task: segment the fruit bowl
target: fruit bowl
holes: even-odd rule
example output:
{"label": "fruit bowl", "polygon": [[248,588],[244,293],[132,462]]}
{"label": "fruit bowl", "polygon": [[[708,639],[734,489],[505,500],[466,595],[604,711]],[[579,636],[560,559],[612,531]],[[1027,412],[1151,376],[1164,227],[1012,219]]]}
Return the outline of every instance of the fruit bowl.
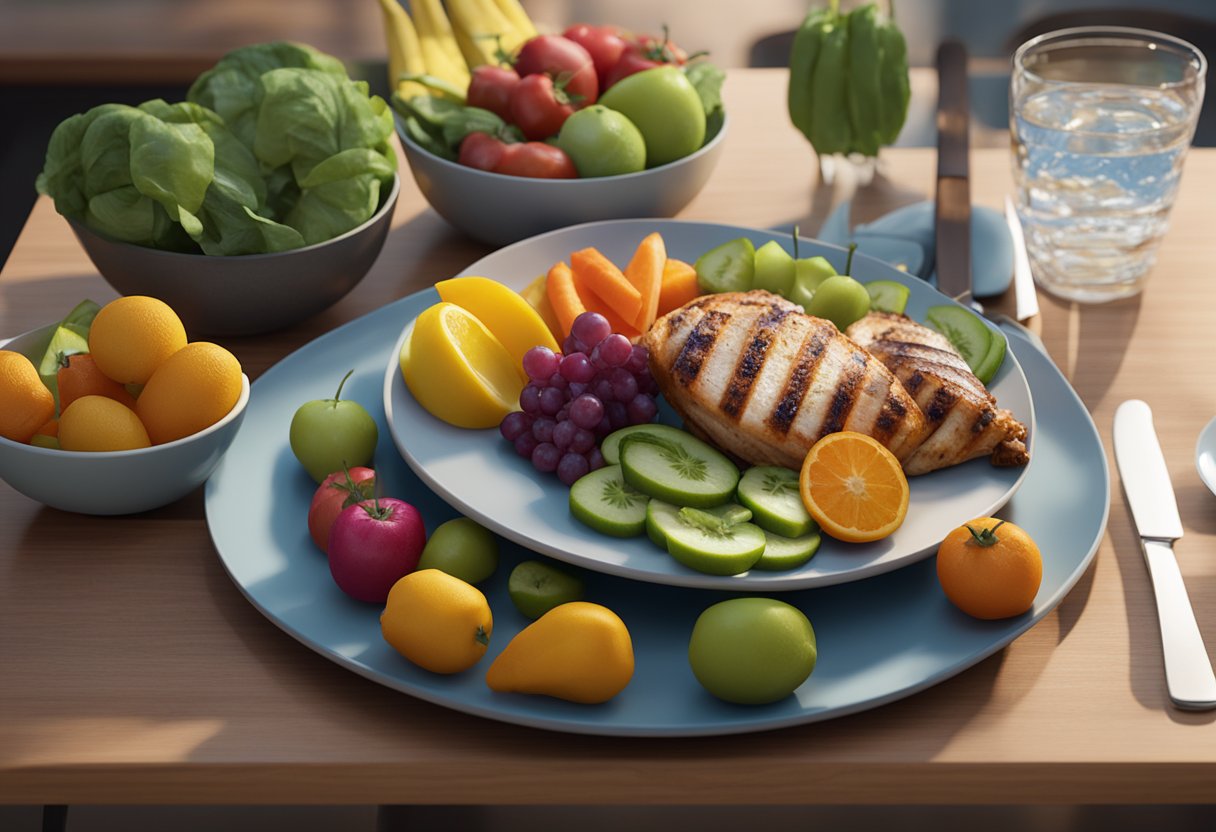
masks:
{"label": "fruit bowl", "polygon": [[189,332],[219,336],[239,336],[265,333],[289,326],[324,310],[342,298],[361,281],[376,260],[387,236],[400,189],[400,175],[394,175],[393,184],[375,214],[362,225],[322,243],[277,253],[236,256],[212,256],[160,250],[112,240],[69,218],[71,228],[102,277],[121,294],[155,296],[173,307]]}
{"label": "fruit bowl", "polygon": [[[74,452],[33,446],[0,437],[0,478],[29,498],[61,510],[94,515],[130,514],[149,510],[174,502],[205,483],[235,438],[243,420],[250,393],[249,378],[242,373],[241,394],[229,413],[207,428],[178,440],[135,450],[108,452]],[[23,334],[0,346],[29,356],[41,354],[56,324]]]}
{"label": "fruit bowl", "polygon": [[423,149],[407,135],[397,114],[397,132],[415,180],[428,202],[445,220],[474,239],[497,247],[557,228],[601,220],[641,217],[672,217],[681,210],[703,189],[720,157],[730,118],[725,116],[719,131],[694,153],[667,164],[630,174],[580,179],[541,179],[491,173],[448,161]]}

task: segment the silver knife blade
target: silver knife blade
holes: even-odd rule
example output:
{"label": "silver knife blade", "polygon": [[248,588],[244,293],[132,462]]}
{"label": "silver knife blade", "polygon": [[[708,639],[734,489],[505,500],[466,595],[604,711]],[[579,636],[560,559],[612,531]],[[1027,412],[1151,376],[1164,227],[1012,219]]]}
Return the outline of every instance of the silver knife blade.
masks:
{"label": "silver knife blade", "polygon": [[1015,317],[1020,321],[1024,321],[1039,314],[1039,305],[1028,258],[1022,226],[1012,199],[1006,195],[1005,204],[1005,215],[1013,245],[1014,269],[1013,276]]}
{"label": "silver knife blade", "polygon": [[937,52],[936,61],[939,77],[939,96],[937,114],[938,150],[935,207],[935,267],[938,291],[965,304],[970,304],[972,289],[971,260],[971,203],[969,179],[969,106],[967,84],[967,54],[965,46],[957,40],[949,40],[942,43]]}
{"label": "silver knife blade", "polygon": [[1183,530],[1167,468],[1153,424],[1151,408],[1141,400],[1130,400],[1121,404],[1115,413],[1113,429],[1114,449],[1117,465],[1140,538],[1175,541],[1183,536]]}
{"label": "silver knife blade", "polygon": [[1167,689],[1170,699],[1176,707],[1186,710],[1216,710],[1216,677],[1197,623],[1173,548],[1174,541],[1182,537],[1182,527],[1167,469],[1153,425],[1151,409],[1144,401],[1130,400],[1121,404],[1115,412],[1113,431],[1115,456],[1122,482],[1140,538],[1157,608]]}

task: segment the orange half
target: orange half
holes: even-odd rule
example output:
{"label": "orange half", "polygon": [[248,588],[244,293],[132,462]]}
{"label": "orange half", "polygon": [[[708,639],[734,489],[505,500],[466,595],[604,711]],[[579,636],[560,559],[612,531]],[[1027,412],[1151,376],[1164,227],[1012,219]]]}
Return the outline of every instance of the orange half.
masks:
{"label": "orange half", "polygon": [[887,537],[901,525],[906,515],[909,502],[909,487],[900,463],[888,449],[872,437],[860,433],[845,431],[824,436],[808,452],[800,472],[799,487],[804,506],[826,534],[846,542],[869,542]]}

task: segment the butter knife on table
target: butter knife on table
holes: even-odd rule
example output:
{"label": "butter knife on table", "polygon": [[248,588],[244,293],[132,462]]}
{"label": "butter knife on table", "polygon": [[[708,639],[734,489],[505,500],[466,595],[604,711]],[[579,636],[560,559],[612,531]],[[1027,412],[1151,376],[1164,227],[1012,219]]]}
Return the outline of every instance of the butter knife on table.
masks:
{"label": "butter knife on table", "polygon": [[1162,642],[1166,680],[1170,699],[1177,708],[1187,710],[1216,710],[1216,680],[1173,549],[1173,543],[1184,535],[1167,467],[1153,426],[1151,409],[1144,401],[1130,400],[1121,404],[1115,413],[1113,431],[1115,458],[1137,532],[1140,538],[1155,597]]}
{"label": "butter knife on table", "polygon": [[937,133],[937,170],[935,208],[935,266],[939,291],[965,305],[972,304],[971,247],[971,203],[969,177],[969,107],[967,83],[967,53],[963,43],[948,39],[939,46],[936,57],[939,80],[939,96],[936,121]]}

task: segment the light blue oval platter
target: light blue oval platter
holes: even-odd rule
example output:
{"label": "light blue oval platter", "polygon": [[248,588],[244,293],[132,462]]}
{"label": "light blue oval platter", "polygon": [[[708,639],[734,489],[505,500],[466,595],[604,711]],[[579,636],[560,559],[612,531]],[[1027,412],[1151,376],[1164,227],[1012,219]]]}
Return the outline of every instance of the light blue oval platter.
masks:
{"label": "light blue oval platter", "polygon": [[[437,676],[412,665],[383,643],[378,625],[379,607],[350,600],[332,582],[324,556],[311,543],[305,523],[314,484],[291,454],[286,433],[293,412],[306,400],[330,397],[338,379],[353,367],[344,395],[365,405],[378,422],[380,437],[374,462],[387,493],[415,503],[431,529],[457,513],[426,486],[399,455],[382,408],[385,371],[401,331],[436,295],[428,290],[403,299],[322,336],[274,366],[255,382],[243,427],[205,490],[208,525],[222,562],[242,594],[274,624],[327,659],[379,683],[427,701],[496,720],[565,732],[626,736],[695,736],[768,730],[850,714],[913,694],[967,669],[1011,642],[1057,606],[1088,567],[1106,527],[1110,487],[1105,455],[1091,418],[1057,368],[1018,333],[1009,332],[1010,346],[1035,397],[1036,434],[1033,455],[1020,488],[1000,514],[1030,531],[1044,553],[1044,580],[1031,612],[998,623],[973,620],[952,607],[938,588],[932,558],[862,580],[779,594],[806,613],[817,633],[820,660],[812,676],[790,698],[762,707],[733,706],[717,700],[700,688],[687,664],[687,645],[696,617],[708,606],[733,594],[727,591],[677,587],[584,570],[588,599],[615,609],[630,630],[636,657],[636,674],[623,692],[604,706],[582,706],[545,697],[494,693],[484,683],[484,671],[512,637],[529,622],[513,609],[506,590],[507,575],[518,561],[539,556],[506,539],[498,572],[481,586],[492,607],[495,628],[488,653],[474,669],[454,676]],[[669,222],[645,221],[668,236]]]}

